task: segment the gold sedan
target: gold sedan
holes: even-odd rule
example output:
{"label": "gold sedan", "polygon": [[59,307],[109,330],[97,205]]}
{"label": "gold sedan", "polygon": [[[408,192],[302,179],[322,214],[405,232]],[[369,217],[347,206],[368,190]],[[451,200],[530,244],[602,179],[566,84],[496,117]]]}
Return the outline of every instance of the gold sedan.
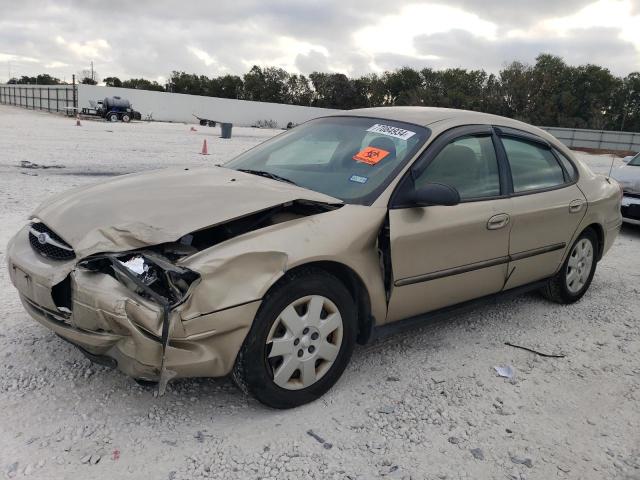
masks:
{"label": "gold sedan", "polygon": [[554,302],[573,303],[588,290],[599,260],[609,250],[621,226],[621,190],[616,181],[593,173],[556,139],[538,128],[514,120],[475,112],[415,107],[354,110],[309,121],[252,149],[222,167],[168,170],[124,176],[98,185],[76,189],[46,201],[33,213],[31,221],[10,242],[7,254],[10,275],[27,311],[38,321],[78,347],[92,359],[117,367],[138,380],[157,381],[162,392],[170,378],[231,375],[240,388],[271,407],[289,408],[317,399],[340,378],[356,344],[450,313],[454,308],[501,294],[537,289]]}

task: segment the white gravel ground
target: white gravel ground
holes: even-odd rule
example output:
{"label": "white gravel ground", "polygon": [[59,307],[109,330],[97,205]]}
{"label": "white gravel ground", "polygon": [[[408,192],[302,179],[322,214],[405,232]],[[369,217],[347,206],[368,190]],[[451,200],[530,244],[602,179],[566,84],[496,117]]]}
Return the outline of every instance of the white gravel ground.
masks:
{"label": "white gravel ground", "polygon": [[[4,246],[35,206],[51,194],[117,174],[169,166],[193,166],[223,161],[277,132],[236,127],[232,141],[219,139],[219,130],[201,126],[196,133],[183,124],[137,123],[126,125],[84,121],[82,127],[63,117],[0,106],[0,322],[0,476],[46,479],[83,478],[100,479],[287,478],[538,479],[639,479],[640,471],[640,228],[625,226],[611,252],[600,262],[592,287],[582,301],[570,307],[550,304],[535,293],[496,303],[357,350],[349,367],[335,388],[317,402],[291,411],[272,411],[241,395],[228,380],[199,379],[171,382],[167,395],[159,398],[119,372],[91,364],[78,351],[27,317],[4,269]],[[507,341],[552,353],[564,353],[566,358],[545,358],[503,345]],[[512,365],[517,373],[513,382],[497,377],[493,366]],[[610,158],[582,155],[597,171],[608,171]],[[65,168],[39,169],[20,168],[21,160]],[[198,154],[205,137],[212,155],[205,157]],[[308,434],[311,429],[323,442]]]}

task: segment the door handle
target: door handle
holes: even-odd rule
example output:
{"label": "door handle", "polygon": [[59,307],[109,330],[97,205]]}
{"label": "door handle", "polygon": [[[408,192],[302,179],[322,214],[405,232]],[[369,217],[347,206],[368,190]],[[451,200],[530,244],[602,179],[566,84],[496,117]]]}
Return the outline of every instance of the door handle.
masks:
{"label": "door handle", "polygon": [[571,201],[569,205],[569,212],[572,213],[577,213],[581,211],[584,205],[584,201],[579,199],[578,199]]}
{"label": "door handle", "polygon": [[492,216],[488,221],[487,224],[487,230],[495,230],[500,229],[506,227],[509,223],[511,217],[507,214],[503,213]]}

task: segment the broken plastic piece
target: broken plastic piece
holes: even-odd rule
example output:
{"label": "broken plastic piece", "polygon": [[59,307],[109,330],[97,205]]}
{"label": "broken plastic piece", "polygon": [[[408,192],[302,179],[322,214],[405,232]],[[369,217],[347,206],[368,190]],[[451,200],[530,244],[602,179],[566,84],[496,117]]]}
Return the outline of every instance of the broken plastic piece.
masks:
{"label": "broken plastic piece", "polygon": [[510,366],[495,366],[494,368],[498,375],[498,376],[510,379],[511,381],[515,375],[515,370]]}

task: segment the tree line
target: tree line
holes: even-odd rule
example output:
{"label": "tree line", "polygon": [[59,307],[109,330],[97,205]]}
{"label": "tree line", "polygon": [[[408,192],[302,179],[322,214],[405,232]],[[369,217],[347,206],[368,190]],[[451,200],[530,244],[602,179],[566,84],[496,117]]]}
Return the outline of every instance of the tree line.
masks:
{"label": "tree line", "polygon": [[[573,66],[566,64],[562,58],[548,54],[540,54],[533,65],[511,62],[496,74],[480,70],[453,68],[438,70],[430,68],[417,69],[406,67],[382,73],[350,78],[343,74],[314,72],[309,75],[292,74],[281,68],[253,66],[244,76],[230,75],[211,77],[174,71],[165,86],[143,78],[121,80],[116,77],[106,77],[103,82],[109,86],[309,106],[344,109],[384,106],[419,105],[474,110],[506,116],[537,125],[576,128],[640,131],[640,72],[633,72],[624,77],[615,76],[608,69],[592,64]],[[47,75],[11,79],[16,83],[35,83],[42,84],[46,81],[60,81]]]}

